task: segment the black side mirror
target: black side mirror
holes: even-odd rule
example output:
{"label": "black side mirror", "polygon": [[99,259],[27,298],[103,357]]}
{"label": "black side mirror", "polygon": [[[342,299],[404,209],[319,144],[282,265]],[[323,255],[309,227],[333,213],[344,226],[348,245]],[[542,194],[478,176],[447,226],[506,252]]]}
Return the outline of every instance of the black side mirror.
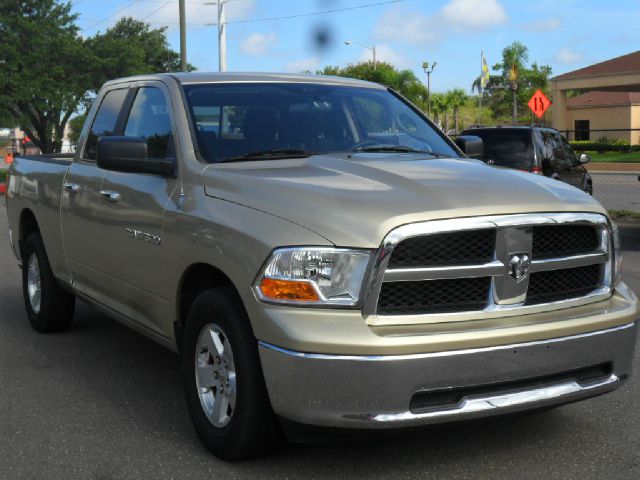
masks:
{"label": "black side mirror", "polygon": [[135,173],[144,173],[165,176],[172,176],[175,168],[175,160],[171,158],[149,158],[148,153],[147,142],[142,138],[138,137],[116,136],[108,136],[99,138],[97,145],[97,166],[106,170]]}
{"label": "black side mirror", "polygon": [[462,135],[455,138],[454,142],[460,149],[464,153],[469,157],[477,159],[482,159],[484,153],[483,142],[481,138],[477,136],[466,135]]}

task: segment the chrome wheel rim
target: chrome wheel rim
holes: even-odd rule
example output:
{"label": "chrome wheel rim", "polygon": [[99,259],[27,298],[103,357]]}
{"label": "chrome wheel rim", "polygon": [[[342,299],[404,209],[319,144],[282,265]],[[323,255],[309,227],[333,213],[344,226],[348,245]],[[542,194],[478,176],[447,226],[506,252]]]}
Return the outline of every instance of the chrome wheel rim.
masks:
{"label": "chrome wheel rim", "polygon": [[30,305],[32,310],[36,314],[40,313],[41,303],[41,278],[39,264],[37,257],[35,253],[31,253],[28,260],[27,267],[27,288]]}
{"label": "chrome wheel rim", "polygon": [[235,409],[236,397],[236,374],[233,354],[225,332],[217,325],[212,323],[204,326],[198,338],[195,354],[195,374],[197,391],[203,411],[210,422],[215,426],[220,428],[226,426],[232,418]]}

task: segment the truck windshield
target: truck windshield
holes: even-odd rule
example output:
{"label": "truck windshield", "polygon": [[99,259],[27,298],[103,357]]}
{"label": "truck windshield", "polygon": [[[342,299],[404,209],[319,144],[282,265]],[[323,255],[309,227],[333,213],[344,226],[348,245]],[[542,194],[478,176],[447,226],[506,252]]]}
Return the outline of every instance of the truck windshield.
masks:
{"label": "truck windshield", "polygon": [[247,83],[243,84],[197,84],[184,86],[188,106],[194,126],[200,152],[206,161],[213,162],[256,158],[255,153],[269,153],[272,158],[281,158],[292,152],[291,156],[344,152],[375,151],[379,146],[381,152],[410,153],[417,151],[459,158],[457,151],[426,121],[395,95],[384,89],[300,83]]}

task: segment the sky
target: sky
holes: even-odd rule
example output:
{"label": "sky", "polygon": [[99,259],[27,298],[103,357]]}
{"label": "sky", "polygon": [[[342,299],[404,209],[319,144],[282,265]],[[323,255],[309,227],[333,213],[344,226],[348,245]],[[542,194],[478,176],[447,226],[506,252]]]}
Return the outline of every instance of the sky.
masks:
{"label": "sky", "polygon": [[[444,91],[458,87],[469,91],[473,81],[480,73],[480,59],[482,50],[490,67],[500,61],[502,49],[517,39],[529,48],[529,62],[551,66],[556,75],[640,49],[640,0],[630,0],[538,0],[534,2],[518,0],[227,0],[227,67],[229,71],[312,72],[326,65],[345,65],[371,59],[372,51],[357,45],[375,46],[378,59],[390,62],[400,68],[413,70],[426,84],[426,76],[422,68],[423,61],[438,62],[431,76],[431,90]],[[74,0],[73,9],[79,16],[78,22],[84,36],[91,36],[108,28],[124,15],[150,23],[155,28],[166,26],[170,46],[179,52],[178,0]],[[216,0],[186,0],[187,60],[202,71],[218,71],[217,10]],[[345,40],[353,40],[352,45],[345,45]]]}

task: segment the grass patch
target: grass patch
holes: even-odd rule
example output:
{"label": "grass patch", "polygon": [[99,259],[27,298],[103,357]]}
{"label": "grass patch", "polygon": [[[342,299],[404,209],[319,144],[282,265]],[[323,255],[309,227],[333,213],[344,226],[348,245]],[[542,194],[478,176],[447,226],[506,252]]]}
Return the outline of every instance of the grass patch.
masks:
{"label": "grass patch", "polygon": [[640,152],[606,152],[600,153],[591,151],[586,153],[591,157],[591,161],[595,163],[640,163]]}
{"label": "grass patch", "polygon": [[633,219],[640,220],[640,212],[633,211],[629,210],[623,210],[610,209],[608,212],[612,219]]}

